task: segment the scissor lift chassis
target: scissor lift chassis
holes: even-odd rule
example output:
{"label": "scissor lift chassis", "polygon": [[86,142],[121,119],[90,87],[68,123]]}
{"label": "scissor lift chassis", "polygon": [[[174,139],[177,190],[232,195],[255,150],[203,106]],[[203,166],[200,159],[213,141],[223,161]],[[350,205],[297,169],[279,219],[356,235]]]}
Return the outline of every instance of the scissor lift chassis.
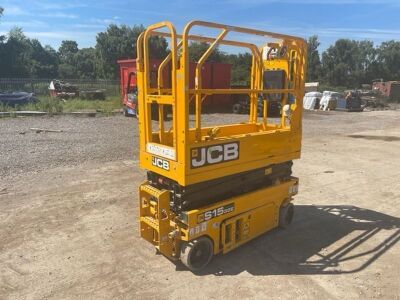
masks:
{"label": "scissor lift chassis", "polygon": [[[170,191],[157,189],[145,182],[140,187],[140,232],[142,237],[153,244],[159,252],[172,260],[181,259],[184,264],[192,270],[196,270],[208,263],[212,256],[221,253],[226,253],[254,238],[280,225],[284,227],[290,223],[293,214],[292,197],[298,192],[298,179],[292,176],[288,181],[279,183],[269,187],[263,188],[238,196],[231,198],[197,209],[181,212],[178,216],[170,210]],[[197,243],[203,244],[203,256],[198,262],[196,254]],[[206,245],[213,245],[208,254]]]}

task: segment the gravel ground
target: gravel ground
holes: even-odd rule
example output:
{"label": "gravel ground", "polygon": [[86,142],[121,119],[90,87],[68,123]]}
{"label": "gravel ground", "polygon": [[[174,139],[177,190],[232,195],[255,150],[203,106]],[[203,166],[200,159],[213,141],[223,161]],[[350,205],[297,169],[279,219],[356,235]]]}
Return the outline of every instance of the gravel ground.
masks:
{"label": "gravel ground", "polygon": [[[132,118],[116,117],[98,117],[94,118],[67,116],[57,116],[55,117],[25,117],[0,119],[0,152],[2,156],[0,163],[0,178],[15,178],[19,175],[28,172],[39,172],[59,166],[73,166],[92,161],[98,162],[115,161],[126,159],[137,159],[137,151],[134,151],[137,140],[136,119]],[[59,130],[64,132],[47,132],[37,133],[29,128],[37,128]]]}
{"label": "gravel ground", "polygon": [[[88,118],[71,116],[57,116],[55,117],[36,117],[0,118],[0,152],[2,156],[0,163],[0,177],[4,180],[12,180],[27,172],[37,173],[47,169],[62,166],[75,166],[87,162],[103,162],[124,160],[129,159],[138,160],[138,137],[137,120],[133,118],[126,118],[122,116]],[[304,136],[316,136],[325,134],[326,126],[329,126],[329,134],[341,134],[345,131],[349,134],[362,130],[373,129],[377,130],[397,125],[398,119],[387,119],[386,115],[394,111],[388,112],[372,112],[364,113],[363,116],[374,114],[374,118],[359,118],[360,114],[356,113],[326,112],[305,112],[303,127],[304,127]],[[204,115],[202,121],[206,124],[224,124],[247,121],[247,116],[243,115],[220,114]],[[61,130],[64,132],[47,132],[37,133],[29,128],[36,128]],[[315,122],[323,122],[319,127]],[[190,116],[193,125],[194,116]]]}
{"label": "gravel ground", "polygon": [[[154,248],[139,237],[137,189],[146,175],[137,166],[137,120],[120,116],[88,118],[70,117],[52,117],[0,119],[0,299],[200,299],[246,298],[251,299],[308,299],[312,298],[335,299],[400,299],[400,246],[400,180],[400,111],[375,111],[366,113],[308,112],[304,114],[302,158],[294,163],[294,174],[300,178],[300,193],[295,197],[296,211],[293,223],[288,230],[274,230],[225,255],[215,257],[208,268],[200,274],[195,274],[155,253]],[[208,124],[245,121],[246,117],[227,114],[204,115],[204,122]],[[30,131],[32,127],[64,130],[60,133],[37,133]]]}

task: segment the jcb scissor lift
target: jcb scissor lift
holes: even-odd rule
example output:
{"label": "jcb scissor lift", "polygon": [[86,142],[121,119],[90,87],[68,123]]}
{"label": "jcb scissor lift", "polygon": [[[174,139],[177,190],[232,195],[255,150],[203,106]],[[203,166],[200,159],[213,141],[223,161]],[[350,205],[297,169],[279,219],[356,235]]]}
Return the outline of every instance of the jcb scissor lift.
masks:
{"label": "jcb scissor lift", "polygon": [[[298,179],[291,176],[292,160],[300,158],[301,142],[301,125],[306,59],[306,42],[302,39],[286,35],[201,21],[192,21],[187,24],[180,36],[170,22],[162,22],[149,26],[139,37],[137,43],[137,80],[138,88],[140,140],[140,166],[147,170],[147,181],[140,186],[140,231],[143,238],[154,244],[158,251],[172,260],[180,260],[191,270],[199,270],[209,263],[213,255],[229,251],[277,226],[286,227],[293,217],[292,197],[298,191]],[[250,74],[250,87],[241,89],[202,89],[202,65],[218,45],[241,47],[252,52],[252,65]],[[202,102],[207,96],[220,94],[248,94],[250,106],[248,122],[205,127],[202,123]],[[169,39],[170,52],[159,66],[157,74],[151,74],[149,41],[154,35]],[[194,77],[195,87],[190,89],[189,46],[190,41],[206,42],[209,46],[197,63]],[[278,122],[271,122],[267,117],[268,101],[281,101],[281,117]],[[219,34],[215,37],[191,34],[193,27],[207,31],[218,30]],[[243,35],[254,36],[253,40],[264,40],[263,44],[257,45],[241,41]],[[189,103],[195,103],[195,123],[189,123]],[[155,106],[159,111],[158,122],[152,121],[151,113]],[[165,109],[173,113],[170,120],[165,120]],[[261,99],[264,105],[262,115],[257,111]],[[152,83],[156,75],[157,87]],[[163,82],[168,77],[171,82]]]}

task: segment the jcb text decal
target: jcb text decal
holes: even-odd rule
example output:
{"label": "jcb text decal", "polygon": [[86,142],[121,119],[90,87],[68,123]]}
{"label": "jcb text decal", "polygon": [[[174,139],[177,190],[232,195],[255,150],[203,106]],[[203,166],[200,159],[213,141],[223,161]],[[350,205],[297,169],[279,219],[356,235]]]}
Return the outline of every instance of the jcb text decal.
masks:
{"label": "jcb text decal", "polygon": [[170,168],[169,162],[166,160],[156,157],[153,156],[152,159],[152,165],[156,166],[157,167],[168,171]]}
{"label": "jcb text decal", "polygon": [[229,143],[196,148],[191,149],[191,168],[197,168],[213,164],[221,163],[238,159],[239,157],[239,142],[232,142],[234,143]]}

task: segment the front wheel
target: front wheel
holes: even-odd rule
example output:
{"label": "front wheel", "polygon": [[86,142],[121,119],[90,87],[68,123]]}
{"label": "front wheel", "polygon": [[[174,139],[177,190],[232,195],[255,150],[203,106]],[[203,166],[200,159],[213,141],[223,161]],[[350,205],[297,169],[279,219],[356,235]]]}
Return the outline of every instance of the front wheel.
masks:
{"label": "front wheel", "polygon": [[201,237],[199,238],[183,244],[182,243],[180,257],[181,261],[186,267],[192,271],[198,271],[204,268],[211,260],[213,256],[213,244],[211,240],[207,237]]}

